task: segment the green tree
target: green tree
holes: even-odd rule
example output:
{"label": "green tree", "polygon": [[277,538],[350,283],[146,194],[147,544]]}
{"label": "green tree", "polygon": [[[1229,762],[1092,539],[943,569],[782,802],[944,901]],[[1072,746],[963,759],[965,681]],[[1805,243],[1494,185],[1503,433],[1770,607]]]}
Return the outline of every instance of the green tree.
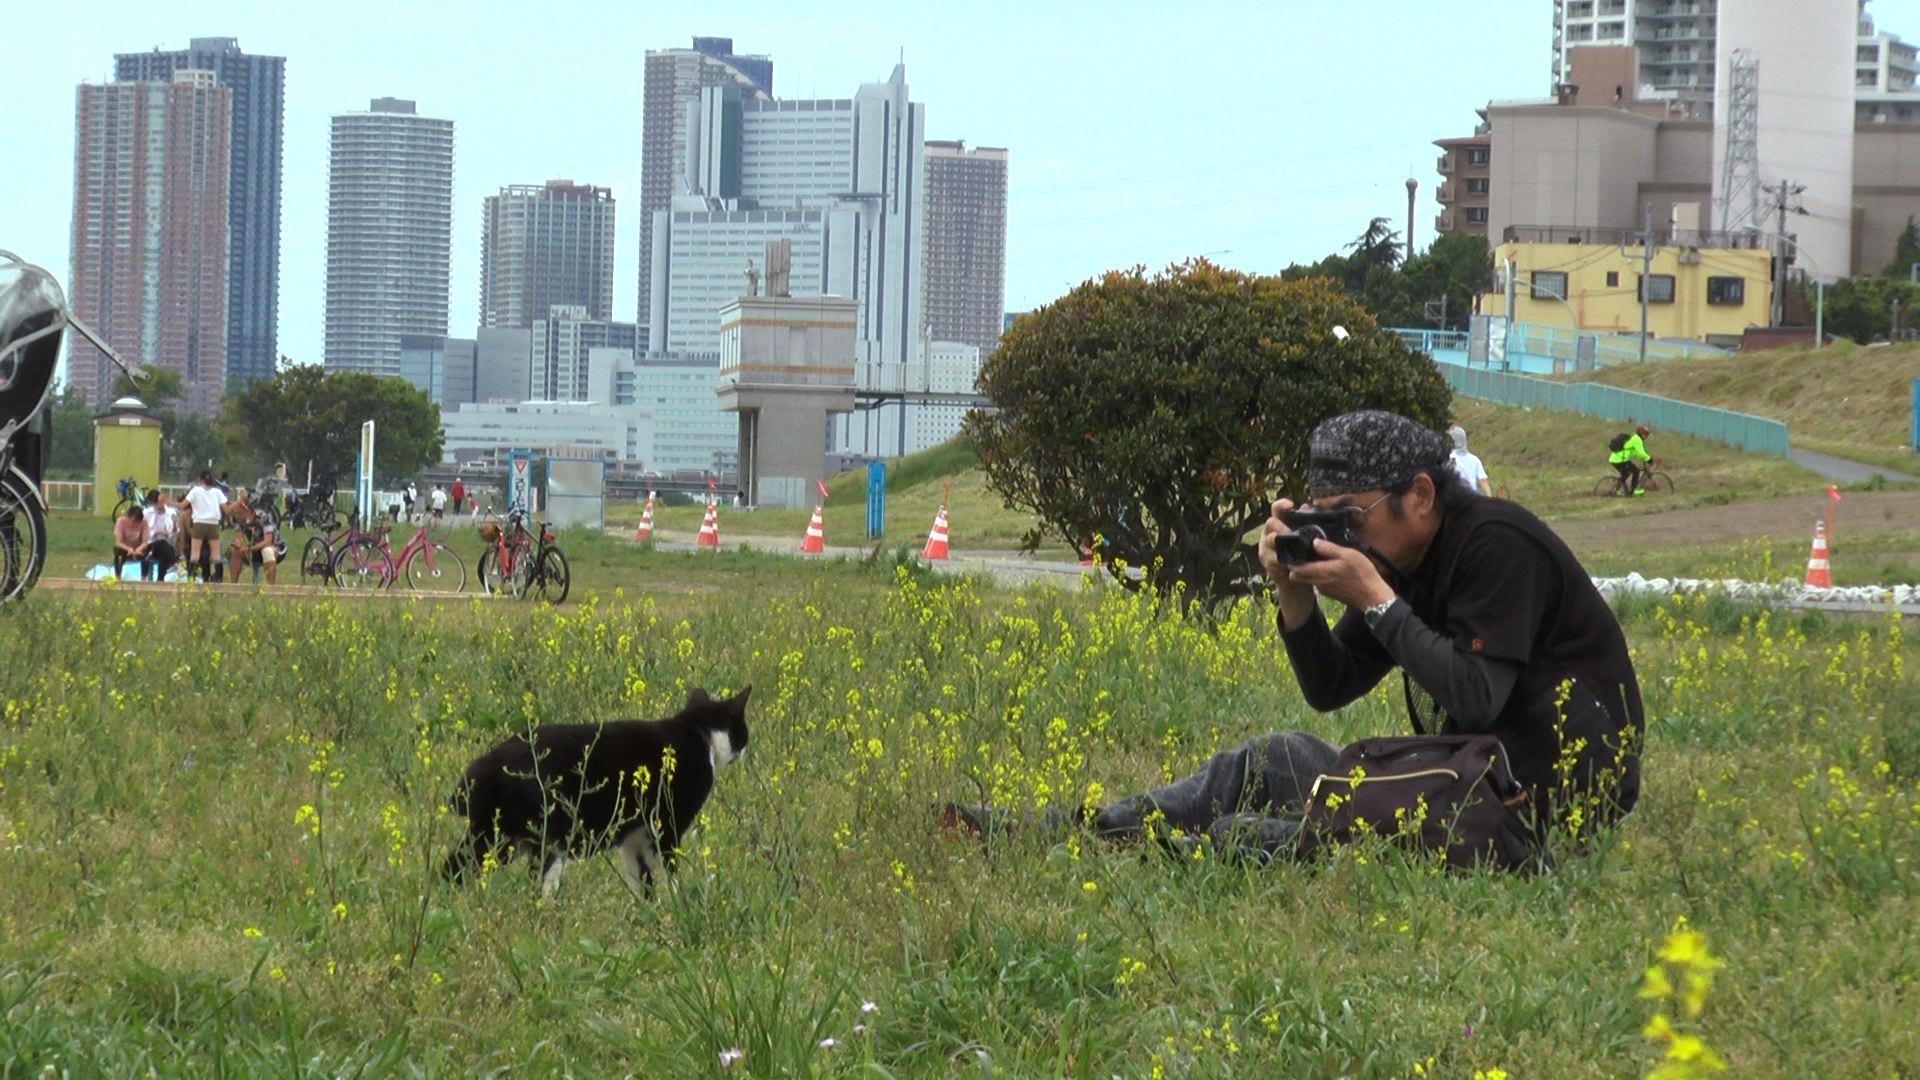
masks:
{"label": "green tree", "polygon": [[137,384],[124,373],[116,375],[112,390],[113,398],[132,396],[140,399],[162,423],[161,468],[163,477],[190,478],[203,469],[224,470],[228,455],[208,420],[194,413],[181,411],[178,404],[184,399],[184,379],[177,371],[151,366]]}
{"label": "green tree", "polygon": [[440,458],[442,441],[439,413],[426,393],[403,380],[352,372],[326,372],[317,365],[284,366],[274,378],[255,382],[227,398],[217,428],[227,445],[261,470],[275,461],[285,461],[294,475],[303,475],[310,461],[314,476],[344,484],[349,481],[362,423],[370,419],[376,421],[376,474],[383,480],[407,477]]}
{"label": "green tree", "polygon": [[[1324,280],[1252,276],[1194,260],[1150,278],[1140,269],[1111,272],[1019,320],[983,368],[979,383],[998,411],[972,413],[966,421],[991,487],[1009,506],[1034,512],[1041,524],[1024,539],[1030,549],[1048,534],[1078,545],[1100,535],[1107,556],[1143,570],[1153,586],[1187,588],[1188,597],[1209,605],[1242,593],[1258,566],[1249,533],[1266,519],[1272,497],[1304,493],[1309,432],[1318,422],[1343,412],[1367,407],[1395,410],[1437,428],[1448,423],[1451,394],[1431,359],[1408,350],[1397,337],[1381,332],[1363,307]],[[1331,332],[1338,324],[1352,333],[1343,344]]]}
{"label": "green tree", "polygon": [[51,406],[52,448],[51,458],[46,464],[47,476],[90,479],[94,461],[95,424],[93,411],[80,391],[68,383],[53,400]]}
{"label": "green tree", "polygon": [[1825,290],[1824,330],[1828,333],[1849,338],[1863,344],[1888,339],[1897,305],[1902,332],[1920,327],[1920,312],[1916,312],[1915,305],[1920,303],[1920,290],[1901,277],[1857,277],[1836,282]]}
{"label": "green tree", "polygon": [[1920,226],[1913,216],[1909,216],[1906,226],[1898,238],[1892,257],[1882,273],[1884,277],[1905,279],[1911,277],[1913,264],[1920,263]]}

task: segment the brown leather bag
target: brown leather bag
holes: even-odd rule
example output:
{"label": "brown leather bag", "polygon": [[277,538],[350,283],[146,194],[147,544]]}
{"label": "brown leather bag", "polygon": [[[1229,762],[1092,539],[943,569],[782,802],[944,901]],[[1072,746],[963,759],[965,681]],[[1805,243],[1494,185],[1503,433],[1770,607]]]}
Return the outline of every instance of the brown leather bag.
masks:
{"label": "brown leather bag", "polygon": [[1421,735],[1363,740],[1344,747],[1333,770],[1317,778],[1307,802],[1298,846],[1301,857],[1368,835],[1382,836],[1419,850],[1441,854],[1450,866],[1463,869],[1484,865],[1502,869],[1537,869],[1544,861],[1526,826],[1527,792],[1512,777],[1501,742],[1492,735]]}

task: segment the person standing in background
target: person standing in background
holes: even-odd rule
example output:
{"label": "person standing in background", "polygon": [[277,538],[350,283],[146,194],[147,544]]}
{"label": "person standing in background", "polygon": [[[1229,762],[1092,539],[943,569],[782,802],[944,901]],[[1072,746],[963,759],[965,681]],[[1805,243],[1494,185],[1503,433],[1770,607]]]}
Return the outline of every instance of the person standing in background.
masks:
{"label": "person standing in background", "polygon": [[1467,436],[1464,428],[1455,424],[1448,432],[1453,444],[1450,460],[1451,466],[1469,488],[1484,496],[1492,496],[1493,492],[1487,472],[1481,459],[1467,449]]}

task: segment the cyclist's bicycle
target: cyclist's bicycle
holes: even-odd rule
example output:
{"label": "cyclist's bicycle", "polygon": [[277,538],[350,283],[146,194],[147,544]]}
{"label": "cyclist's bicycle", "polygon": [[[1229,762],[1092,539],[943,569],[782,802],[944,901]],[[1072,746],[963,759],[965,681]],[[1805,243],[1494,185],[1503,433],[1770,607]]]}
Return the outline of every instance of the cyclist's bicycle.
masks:
{"label": "cyclist's bicycle", "polygon": [[[1662,467],[1663,459],[1659,457],[1652,457],[1641,470],[1640,479],[1641,488],[1649,494],[1660,492],[1671,494],[1675,491],[1671,477]],[[1595,496],[1616,496],[1624,494],[1623,487],[1625,480],[1617,471],[1611,471],[1594,484],[1593,492]]]}
{"label": "cyclist's bicycle", "polygon": [[541,599],[556,605],[565,601],[570,590],[570,566],[563,552],[554,542],[555,538],[547,523],[540,522],[532,550],[532,587]]}
{"label": "cyclist's bicycle", "polygon": [[137,383],[145,379],[145,371],[124,361],[100,336],[73,317],[59,285],[50,273],[10,252],[0,251],[0,603],[23,595],[35,584],[45,564],[47,544],[46,507],[38,484],[15,460],[14,439],[42,409],[48,400],[66,329],[70,327]]}
{"label": "cyclist's bicycle", "polygon": [[489,594],[523,598],[534,593],[551,604],[563,603],[570,591],[570,566],[564,554],[554,543],[554,536],[546,522],[539,523],[536,533],[526,530],[527,512],[515,507],[507,516],[508,525],[505,529],[490,522],[480,526],[481,537],[490,545],[480,559],[480,574],[483,586]]}
{"label": "cyclist's bicycle", "polygon": [[117,520],[131,507],[144,507],[148,490],[140,486],[135,478],[128,477],[116,482],[116,488],[119,498],[113,510],[112,517]]}

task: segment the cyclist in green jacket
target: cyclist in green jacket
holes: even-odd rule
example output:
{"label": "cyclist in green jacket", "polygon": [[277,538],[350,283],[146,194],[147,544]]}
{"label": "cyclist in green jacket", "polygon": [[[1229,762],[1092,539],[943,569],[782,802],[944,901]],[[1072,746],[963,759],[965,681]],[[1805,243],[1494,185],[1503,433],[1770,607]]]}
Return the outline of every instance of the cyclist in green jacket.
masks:
{"label": "cyclist in green jacket", "polygon": [[1644,472],[1642,465],[1651,460],[1642,439],[1651,433],[1645,425],[1640,425],[1622,441],[1617,439],[1611,444],[1609,461],[1621,476],[1620,494],[1627,496],[1637,496],[1646,494],[1641,485]]}

